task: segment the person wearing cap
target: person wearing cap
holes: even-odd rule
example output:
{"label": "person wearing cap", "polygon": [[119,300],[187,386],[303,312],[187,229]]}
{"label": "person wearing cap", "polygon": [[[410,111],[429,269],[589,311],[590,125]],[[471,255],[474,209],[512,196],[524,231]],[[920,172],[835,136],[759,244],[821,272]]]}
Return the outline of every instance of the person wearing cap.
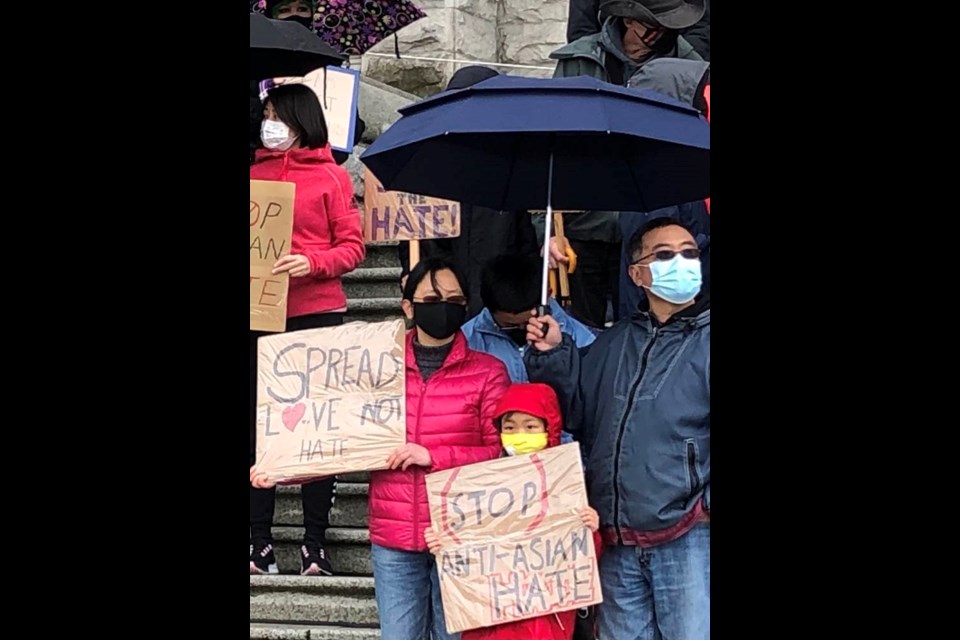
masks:
{"label": "person wearing cap", "polygon": [[[570,0],[568,13],[567,42],[571,43],[579,39],[599,32],[607,15],[600,8],[602,0]],[[681,33],[703,59],[709,61],[710,57],[710,0],[704,0],[705,11],[699,21],[689,28],[681,30]]]}

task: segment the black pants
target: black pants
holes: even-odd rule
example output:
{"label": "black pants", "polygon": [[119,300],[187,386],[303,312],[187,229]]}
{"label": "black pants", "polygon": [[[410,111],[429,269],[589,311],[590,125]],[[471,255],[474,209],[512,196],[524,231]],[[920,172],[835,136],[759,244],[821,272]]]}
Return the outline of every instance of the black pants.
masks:
{"label": "black pants", "polygon": [[569,277],[572,315],[585,324],[601,329],[605,326],[608,298],[612,299],[615,321],[619,303],[620,244],[595,241],[580,241],[573,239],[568,239],[577,257],[576,269]]}
{"label": "black pants", "polygon": [[[325,532],[329,525],[329,511],[331,507],[335,490],[335,477],[302,485],[302,500],[305,532],[304,543],[309,546],[323,545]],[[276,489],[258,489],[250,486],[250,518],[251,540],[266,544],[272,542],[272,528],[275,506]],[[250,331],[250,465],[255,464],[256,446],[257,338],[268,334]],[[343,313],[326,313],[287,318],[286,328],[287,332],[323,327],[343,325]]]}

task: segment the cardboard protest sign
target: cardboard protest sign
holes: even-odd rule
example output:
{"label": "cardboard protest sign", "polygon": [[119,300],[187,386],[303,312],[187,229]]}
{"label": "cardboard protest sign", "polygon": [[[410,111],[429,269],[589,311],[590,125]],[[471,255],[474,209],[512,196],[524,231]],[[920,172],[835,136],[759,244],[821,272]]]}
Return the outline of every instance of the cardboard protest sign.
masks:
{"label": "cardboard protest sign", "polygon": [[460,212],[458,203],[425,196],[393,191],[386,191],[380,182],[369,169],[365,167],[364,178],[364,242],[374,244],[398,241],[421,240],[458,237],[460,233]]}
{"label": "cardboard protest sign", "polygon": [[257,471],[275,483],[294,483],[308,479],[344,473],[386,468],[386,461],[391,452],[405,443],[406,426],[404,325],[402,319],[378,323],[351,323],[340,326],[286,333],[261,338],[258,342],[258,360],[256,458]]}
{"label": "cardboard protest sign", "polygon": [[295,184],[285,182],[250,180],[250,330],[277,332],[285,330],[289,275],[285,273],[274,275],[271,270],[276,261],[290,253],[295,189]]}
{"label": "cardboard protest sign", "polygon": [[593,533],[583,525],[578,512],[588,505],[578,444],[572,443],[531,454],[503,458],[426,475],[432,526],[444,546],[437,561],[447,630],[452,633],[584,607],[602,602]]}
{"label": "cardboard protest sign", "polygon": [[359,71],[339,67],[327,66],[312,71],[302,77],[273,78],[273,86],[280,86],[286,84],[303,84],[311,88],[318,98],[323,112],[328,131],[328,137],[331,148],[351,154],[355,143],[355,129],[360,81]]}

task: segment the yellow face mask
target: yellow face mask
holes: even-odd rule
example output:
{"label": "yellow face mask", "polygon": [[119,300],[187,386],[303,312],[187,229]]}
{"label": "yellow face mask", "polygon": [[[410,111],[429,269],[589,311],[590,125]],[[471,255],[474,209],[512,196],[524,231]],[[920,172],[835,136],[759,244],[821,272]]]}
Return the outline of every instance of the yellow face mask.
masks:
{"label": "yellow face mask", "polygon": [[513,434],[501,434],[501,440],[503,447],[509,455],[517,455],[530,453],[542,450],[547,447],[547,433],[536,433],[532,434],[522,433],[515,433]]}

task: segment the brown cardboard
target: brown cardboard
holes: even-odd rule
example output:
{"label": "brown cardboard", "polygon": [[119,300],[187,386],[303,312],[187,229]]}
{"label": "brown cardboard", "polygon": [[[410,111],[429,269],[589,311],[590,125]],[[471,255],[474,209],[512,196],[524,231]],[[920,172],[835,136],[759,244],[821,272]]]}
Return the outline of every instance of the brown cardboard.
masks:
{"label": "brown cardboard", "polygon": [[447,631],[453,633],[580,608],[602,602],[593,533],[582,524],[579,512],[588,505],[578,444],[572,443],[531,454],[503,458],[426,475],[432,526],[443,546],[437,562]]}
{"label": "brown cardboard", "polygon": [[420,195],[385,190],[380,182],[369,169],[364,168],[364,238],[366,243],[379,244],[397,241],[422,240],[458,237],[460,233],[460,208],[458,203]]}
{"label": "brown cardboard", "polygon": [[314,329],[259,338],[258,347],[257,422],[256,470],[273,483],[296,483],[308,479],[358,471],[384,469],[390,453],[405,443],[406,427],[404,337],[404,325],[402,319],[378,323],[351,323],[336,327]]}
{"label": "brown cardboard", "polygon": [[276,261],[290,253],[295,189],[295,184],[286,182],[250,180],[250,330],[280,332],[285,329],[289,274],[272,275],[272,269]]}

